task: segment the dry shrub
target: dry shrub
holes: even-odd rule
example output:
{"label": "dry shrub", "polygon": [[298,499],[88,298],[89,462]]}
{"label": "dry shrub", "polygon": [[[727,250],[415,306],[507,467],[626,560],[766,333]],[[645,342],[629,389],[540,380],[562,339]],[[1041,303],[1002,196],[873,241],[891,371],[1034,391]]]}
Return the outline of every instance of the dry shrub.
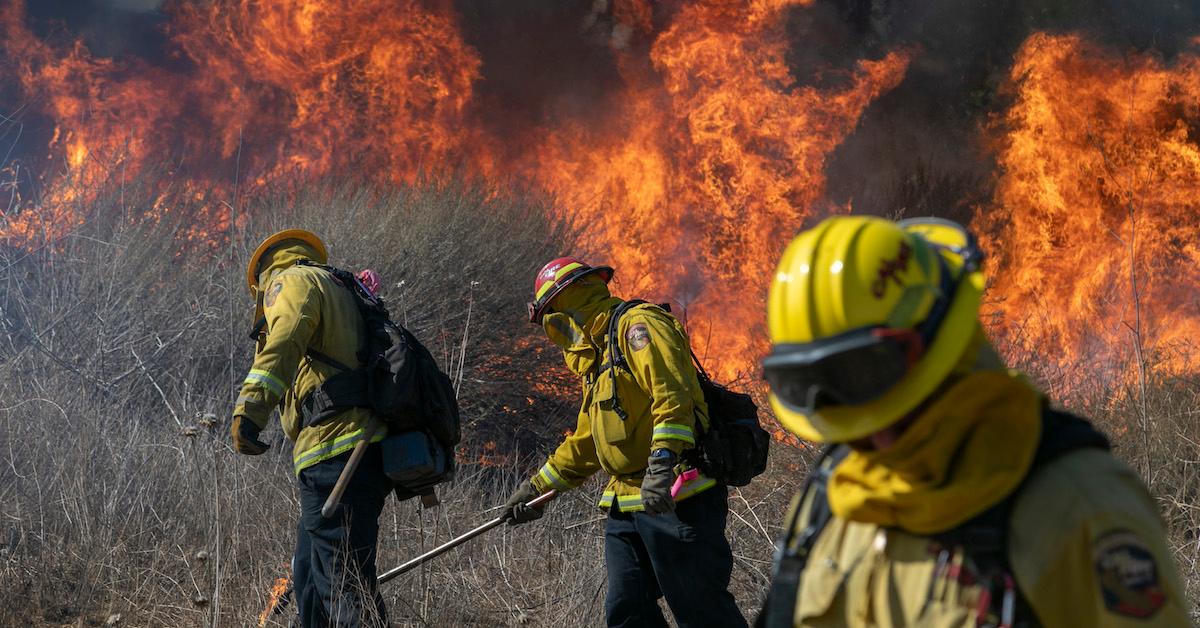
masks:
{"label": "dry shrub", "polygon": [[[351,268],[371,267],[382,274],[393,312],[423,338],[460,384],[467,438],[458,479],[441,490],[443,506],[424,512],[412,501],[388,504],[381,519],[380,567],[389,568],[491,518],[512,487],[539,465],[562,431],[573,426],[578,395],[557,354],[525,321],[523,306],[534,270],[573,239],[571,229],[547,218],[545,202],[463,184],[418,186],[391,192],[343,187],[301,191],[245,210],[253,219],[228,242],[206,246],[195,234],[209,216],[199,208],[179,207],[157,222],[132,220],[124,207],[135,191],[96,203],[84,226],[52,244],[0,251],[0,580],[0,625],[100,625],[119,614],[123,625],[252,626],[291,555],[298,506],[287,443],[273,426],[264,434],[274,449],[257,459],[235,455],[228,443],[228,412],[253,350],[245,335],[251,322],[242,264],[258,239],[278,226],[306,226],[327,237],[335,263]],[[393,623],[405,626],[603,625],[603,514],[594,507],[600,478],[554,502],[544,520],[518,528],[501,528],[386,585],[384,591]],[[1115,440],[1117,453],[1138,468],[1148,467],[1192,601],[1200,592],[1197,498],[1197,386],[1194,378],[1152,382],[1148,393],[1069,399],[1067,405],[1086,408]],[[747,488],[731,490],[728,532],[735,557],[732,590],[747,615],[752,617],[769,580],[772,547],[789,500],[807,472],[815,450],[776,444],[768,472]],[[1150,419],[1150,439],[1137,433],[1142,402]],[[287,626],[290,609],[268,621]]]}
{"label": "dry shrub", "polygon": [[[264,203],[247,211],[256,218],[229,241],[213,245],[196,238],[209,214],[197,207],[178,207],[159,220],[135,219],[124,209],[136,190],[96,202],[83,225],[65,238],[0,251],[0,499],[5,505],[0,523],[0,625],[104,620],[115,612],[132,625],[242,624],[262,606],[267,588],[289,559],[297,508],[288,445],[275,427],[265,433],[274,450],[260,459],[235,456],[227,442],[228,412],[252,356],[249,303],[242,265],[258,239],[280,225],[309,227],[326,237],[336,263],[357,269],[368,265],[383,275],[395,314],[420,336],[460,384],[468,431],[467,449],[479,447],[476,425],[493,416],[499,433],[510,433],[496,407],[546,396],[532,390],[532,374],[551,369],[543,353],[527,352],[503,374],[483,368],[494,354],[536,332],[523,319],[526,294],[533,272],[571,236],[562,223],[548,219],[544,202],[534,198],[514,198],[475,185],[407,187],[394,192],[340,189],[299,192],[290,203]],[[388,507],[393,524],[381,565],[400,559],[449,530],[461,531],[479,522],[481,504],[496,502],[517,481],[514,475],[488,481],[468,463],[442,508],[421,524],[413,502]],[[444,612],[476,612],[468,597],[456,596]],[[498,446],[515,464],[509,441]],[[425,537],[399,532],[424,528]]]}

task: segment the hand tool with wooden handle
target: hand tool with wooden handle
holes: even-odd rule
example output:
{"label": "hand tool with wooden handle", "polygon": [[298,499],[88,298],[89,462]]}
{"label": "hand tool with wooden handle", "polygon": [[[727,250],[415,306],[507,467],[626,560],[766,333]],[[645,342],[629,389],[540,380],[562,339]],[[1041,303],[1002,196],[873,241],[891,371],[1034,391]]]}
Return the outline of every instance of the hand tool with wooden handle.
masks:
{"label": "hand tool with wooden handle", "polygon": [[371,441],[376,434],[383,429],[383,425],[372,418],[364,429],[363,438],[356,444],[346,465],[340,475],[332,491],[321,509],[322,516],[327,519],[331,518],[337,509],[338,504]]}

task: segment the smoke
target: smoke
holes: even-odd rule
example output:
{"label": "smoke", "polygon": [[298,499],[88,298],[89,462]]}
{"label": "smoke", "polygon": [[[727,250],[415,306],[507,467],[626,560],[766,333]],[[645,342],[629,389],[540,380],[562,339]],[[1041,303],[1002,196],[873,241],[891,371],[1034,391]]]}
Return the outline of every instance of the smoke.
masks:
{"label": "smoke", "polygon": [[953,0],[822,0],[796,14],[792,24],[795,46],[791,69],[801,81],[816,82],[837,77],[839,69],[864,56],[875,57],[900,46],[916,50],[904,82],[871,105],[856,131],[831,156],[827,167],[829,204],[836,206],[852,205],[856,211],[885,215],[936,215],[968,221],[974,208],[991,196],[992,173],[996,172],[987,147],[981,145],[981,128],[1008,106],[1006,83],[1016,50],[1034,31],[1079,32],[1118,51],[1152,50],[1169,58],[1190,46],[1190,39],[1200,32],[1200,6],[1193,3],[1139,2],[1135,0],[1082,0],[1066,3],[1043,0],[991,0],[976,2]]}
{"label": "smoke", "polygon": [[161,6],[164,0],[102,0],[102,3],[107,5],[113,9],[135,12],[148,12],[158,10]]}
{"label": "smoke", "polygon": [[81,39],[93,55],[100,57],[118,57],[124,55],[134,55],[153,62],[164,57],[163,49],[167,39],[163,31],[168,18],[161,9],[164,0],[25,0],[28,27],[41,38],[61,37],[64,32]]}

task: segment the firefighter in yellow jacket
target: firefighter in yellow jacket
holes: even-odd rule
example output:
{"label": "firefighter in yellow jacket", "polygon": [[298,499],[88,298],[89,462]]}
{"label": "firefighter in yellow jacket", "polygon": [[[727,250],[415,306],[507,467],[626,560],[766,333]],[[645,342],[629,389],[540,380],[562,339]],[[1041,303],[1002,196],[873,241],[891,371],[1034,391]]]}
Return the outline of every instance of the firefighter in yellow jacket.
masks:
{"label": "firefighter in yellow jacket", "polygon": [[[684,328],[667,311],[649,304],[626,305],[610,295],[607,285],[614,271],[607,267],[592,267],[569,257],[549,262],[536,277],[530,322],[541,324],[551,340],[562,349],[567,367],[582,379],[583,399],[574,432],[557,448],[537,474],[517,489],[506,505],[510,523],[523,523],[542,516],[540,510],[524,505],[549,489],[563,491],[575,488],[599,470],[610,475],[598,505],[607,511],[605,550],[608,579],[606,614],[608,626],[667,626],[657,601],[664,596],[680,627],[746,625],[728,589],[733,560],[725,532],[727,513],[727,487],[684,463],[684,453],[693,448],[707,412]],[[619,313],[614,329],[610,343],[610,320]]]}
{"label": "firefighter in yellow jacket", "polygon": [[759,626],[1187,626],[1187,606],[1154,503],[1137,474],[1108,453],[1107,441],[1084,420],[1051,408],[1043,394],[1019,374],[1005,369],[983,332],[977,317],[983,288],[982,256],[969,232],[953,223],[932,218],[895,222],[869,217],[834,217],[799,235],[784,252],[770,291],[767,316],[773,351],[762,361],[774,411],[784,426],[803,439],[832,445],[793,504],[779,548],[774,576]]}
{"label": "firefighter in yellow jacket", "polygon": [[[331,626],[387,626],[385,608],[376,588],[375,557],[379,515],[392,485],[383,472],[378,444],[370,446],[352,478],[335,515],[326,521],[320,510],[373,416],[367,408],[352,408],[316,425],[305,425],[303,406],[308,394],[338,370],[327,362],[356,366],[365,326],[352,295],[324,269],[300,262],[327,263],[327,250],[319,238],[308,231],[295,229],[278,232],[265,240],[252,255],[247,268],[247,281],[256,301],[256,354],[236,404],[231,432],[234,446],[241,454],[260,455],[269,447],[258,439],[272,412],[278,406],[284,434],[294,442],[292,458],[298,481],[301,507],[292,575],[302,625],[308,628]],[[371,441],[382,440],[385,434],[380,428]]]}

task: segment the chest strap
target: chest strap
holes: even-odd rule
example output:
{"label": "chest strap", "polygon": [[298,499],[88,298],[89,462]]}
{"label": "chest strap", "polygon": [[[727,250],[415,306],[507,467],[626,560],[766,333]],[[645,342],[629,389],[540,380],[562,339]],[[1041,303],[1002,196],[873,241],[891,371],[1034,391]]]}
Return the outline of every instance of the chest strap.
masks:
{"label": "chest strap", "polygon": [[[813,471],[806,480],[799,501],[787,521],[785,536],[776,545],[772,582],[762,611],[755,622],[755,628],[792,628],[801,578],[816,539],[832,517],[827,497],[827,486],[834,469],[849,454],[850,448],[843,446],[830,446],[824,450]],[[797,526],[806,501],[808,501],[807,518],[805,526],[797,532]]]}

